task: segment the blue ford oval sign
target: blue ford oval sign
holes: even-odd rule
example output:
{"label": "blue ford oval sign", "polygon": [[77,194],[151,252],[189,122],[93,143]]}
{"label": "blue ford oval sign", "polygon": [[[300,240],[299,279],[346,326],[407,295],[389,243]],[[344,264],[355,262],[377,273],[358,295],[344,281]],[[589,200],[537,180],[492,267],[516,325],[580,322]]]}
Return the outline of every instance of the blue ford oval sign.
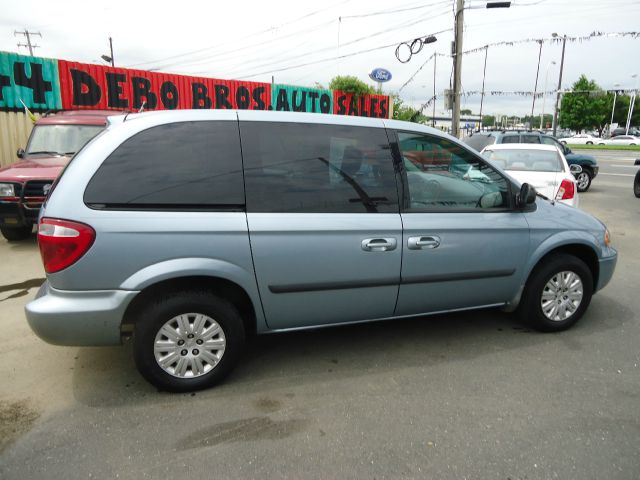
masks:
{"label": "blue ford oval sign", "polygon": [[381,68],[377,68],[373,70],[372,70],[369,76],[371,79],[377,82],[386,82],[392,79],[392,73],[385,69]]}

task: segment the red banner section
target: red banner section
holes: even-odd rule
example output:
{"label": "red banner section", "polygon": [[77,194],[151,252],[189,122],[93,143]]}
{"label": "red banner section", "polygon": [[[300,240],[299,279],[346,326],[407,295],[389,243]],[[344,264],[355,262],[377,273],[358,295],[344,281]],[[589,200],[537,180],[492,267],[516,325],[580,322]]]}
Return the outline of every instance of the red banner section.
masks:
{"label": "red banner section", "polygon": [[339,115],[362,116],[366,117],[385,118],[389,118],[389,97],[382,95],[367,95],[357,96],[353,94],[339,91],[333,91],[333,113]]}
{"label": "red banner section", "polygon": [[267,83],[235,81],[152,72],[147,71],[107,67],[59,60],[59,74],[63,109],[104,109],[137,110],[144,106],[144,110],[181,109],[240,109],[263,110],[271,109],[271,84]]}

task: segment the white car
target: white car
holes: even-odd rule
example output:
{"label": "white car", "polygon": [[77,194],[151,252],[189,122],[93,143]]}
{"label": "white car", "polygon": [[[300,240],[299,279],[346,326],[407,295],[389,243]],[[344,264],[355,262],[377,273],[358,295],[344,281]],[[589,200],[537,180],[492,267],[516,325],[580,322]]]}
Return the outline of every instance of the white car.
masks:
{"label": "white car", "polygon": [[597,144],[604,139],[597,137],[590,134],[577,134],[570,137],[560,139],[560,142],[564,144],[575,144],[588,145]]}
{"label": "white car", "polygon": [[598,144],[601,145],[640,145],[640,137],[631,135],[620,135],[607,140],[599,139]]}
{"label": "white car", "polygon": [[482,155],[495,165],[501,168],[520,183],[528,183],[534,187],[537,192],[548,198],[574,207],[578,207],[578,197],[576,181],[562,152],[555,145],[533,144],[495,144],[485,147],[482,151]]}

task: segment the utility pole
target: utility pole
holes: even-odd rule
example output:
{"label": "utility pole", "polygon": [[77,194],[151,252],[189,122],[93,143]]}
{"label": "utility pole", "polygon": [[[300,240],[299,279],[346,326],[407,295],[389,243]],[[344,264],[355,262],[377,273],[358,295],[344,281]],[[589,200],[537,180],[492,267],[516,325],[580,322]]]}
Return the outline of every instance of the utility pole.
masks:
{"label": "utility pole", "polygon": [[22,35],[22,36],[26,37],[27,44],[19,43],[16,45],[19,47],[27,47],[29,50],[30,56],[34,56],[33,51],[34,48],[39,48],[39,45],[32,45],[31,40],[31,35],[36,35],[42,38],[41,32],[30,32],[25,27],[24,31],[14,31],[14,36]]}
{"label": "utility pole", "polygon": [[452,115],[452,134],[455,138],[459,136],[460,109],[461,91],[461,79],[462,57],[463,26],[464,14],[464,0],[457,0],[455,23],[455,40],[453,86],[453,91],[452,100],[453,104]]}
{"label": "utility pole", "polygon": [[[567,35],[566,37],[566,33],[563,37],[563,41],[560,70],[558,85],[555,106],[553,120],[553,135],[555,138],[557,131],[558,107],[559,102],[561,93],[562,77],[563,73],[563,66],[564,62],[565,50]],[[553,34],[553,36],[557,36],[557,34]]]}
{"label": "utility pole", "polygon": [[432,121],[432,127],[436,128],[435,127],[436,122],[435,121],[435,115],[436,93],[436,70],[437,54],[435,54],[434,57],[434,61],[433,82],[433,92]]}
{"label": "utility pole", "polygon": [[485,94],[485,86],[486,70],[488,51],[488,46],[489,45],[485,46],[485,56],[484,63],[483,76],[482,89],[480,107],[479,118],[480,116],[480,126],[479,130],[481,131],[483,126],[482,122],[483,102]]}
{"label": "utility pole", "polygon": [[543,41],[539,40],[540,47],[539,48],[539,55],[537,67],[536,78],[534,87],[534,91],[532,103],[531,116],[531,121],[530,128],[533,128],[533,119],[536,97],[538,80],[539,76],[540,64]]}

